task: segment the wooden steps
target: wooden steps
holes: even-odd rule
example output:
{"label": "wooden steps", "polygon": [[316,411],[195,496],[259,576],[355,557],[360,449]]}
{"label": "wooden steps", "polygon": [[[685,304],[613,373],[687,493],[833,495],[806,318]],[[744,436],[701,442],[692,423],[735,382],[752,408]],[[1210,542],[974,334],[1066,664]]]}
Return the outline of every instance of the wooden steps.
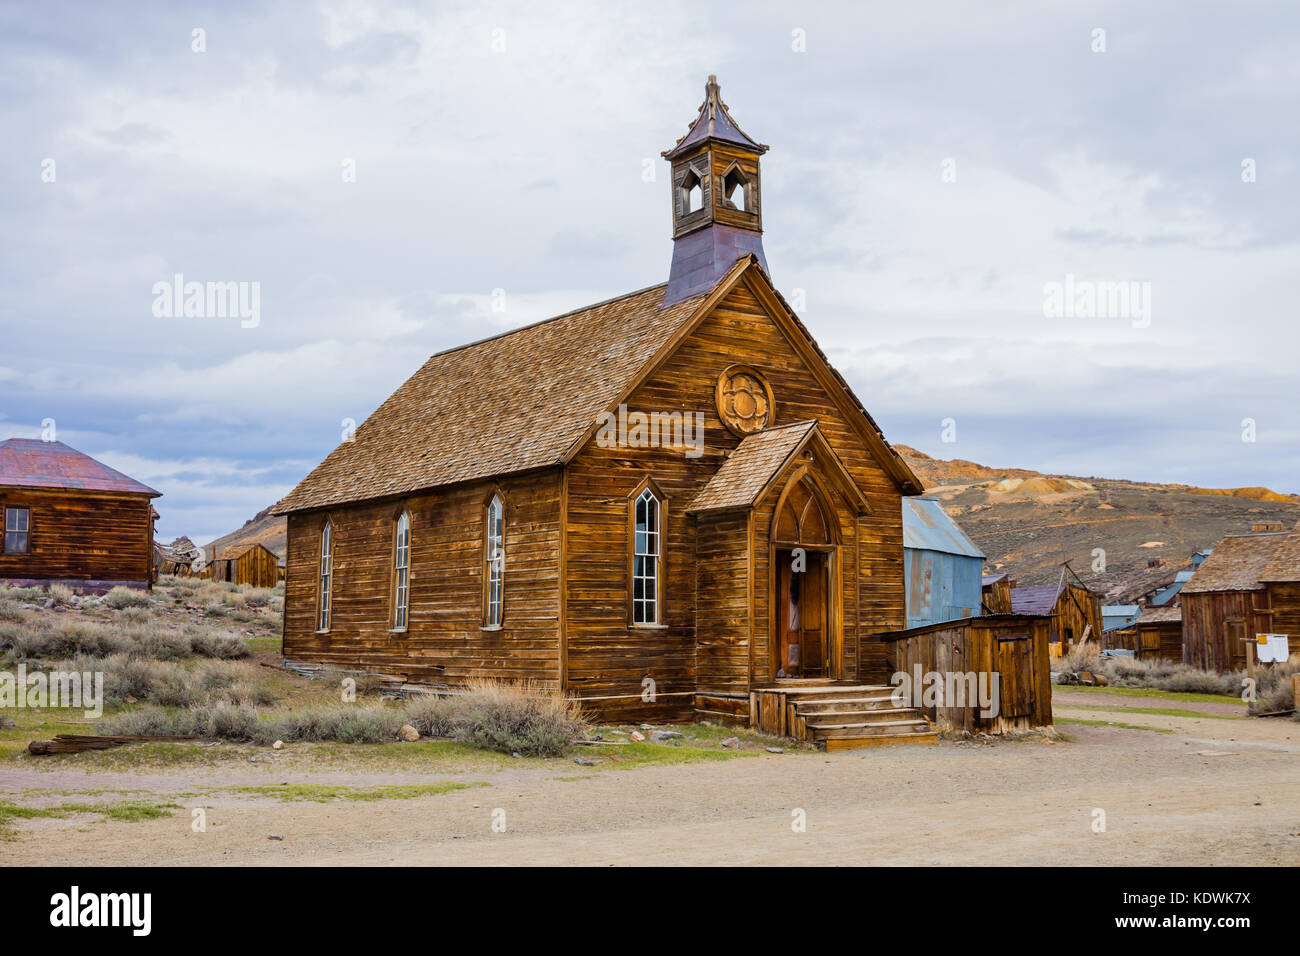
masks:
{"label": "wooden steps", "polygon": [[761,729],[815,742],[829,751],[899,743],[934,743],[939,739],[925,715],[920,709],[899,706],[891,695],[894,688],[882,685],[856,685],[828,682],[818,685],[781,685],[754,689],[751,706],[755,725]]}

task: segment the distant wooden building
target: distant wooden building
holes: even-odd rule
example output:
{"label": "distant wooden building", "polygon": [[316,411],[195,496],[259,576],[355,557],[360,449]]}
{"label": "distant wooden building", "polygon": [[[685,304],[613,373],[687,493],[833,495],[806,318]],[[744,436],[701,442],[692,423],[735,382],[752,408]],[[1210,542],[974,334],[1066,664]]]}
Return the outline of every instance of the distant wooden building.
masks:
{"label": "distant wooden building", "polygon": [[1072,647],[1086,639],[1102,646],[1102,633],[1100,596],[1082,584],[1067,578],[1058,586],[1015,586],[1011,591],[1013,613],[1024,615],[1049,615],[1052,619],[1048,631],[1049,649],[1054,660],[1068,653]]}
{"label": "distant wooden building", "polygon": [[762,249],[760,157],[766,150],[735,126],[711,77],[704,104],[686,136],[665,154],[671,166],[673,253],[668,282],[435,355],[272,510],[287,517],[285,656],[377,670],[453,687],[475,677],[534,680],[562,690],[604,717],[753,719],[759,689],[792,699],[812,686],[884,681],[888,671],[880,634],[905,624],[901,498],[923,488],[768,277]]}
{"label": "distant wooden building", "polygon": [[1183,639],[1187,663],[1209,670],[1233,670],[1247,666],[1246,643],[1262,633],[1288,633],[1293,654],[1300,645],[1300,530],[1224,536],[1179,593],[1183,620]]}
{"label": "distant wooden building", "polygon": [[1134,626],[1136,637],[1135,655],[1141,659],[1182,662],[1184,658],[1181,607],[1176,605],[1143,609]]}
{"label": "distant wooden building", "polygon": [[118,585],[141,588],[151,587],[154,556],[154,511],[151,503],[160,493],[60,442],[12,438],[0,443],[0,519],[3,523],[3,547],[0,551],[0,580],[23,585],[67,584],[84,591],[102,592]]}
{"label": "distant wooden building", "polygon": [[988,575],[983,575],[981,580],[983,612],[987,614],[1008,614],[1012,613],[1011,591],[1015,584],[1009,573],[1004,572]]}
{"label": "distant wooden building", "polygon": [[276,554],[259,543],[251,543],[230,548],[210,564],[212,580],[264,588],[274,588],[280,579],[280,560]]}

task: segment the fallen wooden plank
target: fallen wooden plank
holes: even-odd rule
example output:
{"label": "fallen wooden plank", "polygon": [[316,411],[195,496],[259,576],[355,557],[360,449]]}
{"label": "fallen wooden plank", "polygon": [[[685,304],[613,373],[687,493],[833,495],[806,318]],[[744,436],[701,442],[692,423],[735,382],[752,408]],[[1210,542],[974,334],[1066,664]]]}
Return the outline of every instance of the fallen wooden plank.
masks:
{"label": "fallen wooden plank", "polygon": [[58,734],[53,740],[41,741],[31,741],[27,749],[31,755],[47,755],[57,753],[74,753],[95,750],[103,750],[131,743],[159,741],[174,741],[199,739],[196,735],[159,735],[155,736],[137,735],[82,735]]}

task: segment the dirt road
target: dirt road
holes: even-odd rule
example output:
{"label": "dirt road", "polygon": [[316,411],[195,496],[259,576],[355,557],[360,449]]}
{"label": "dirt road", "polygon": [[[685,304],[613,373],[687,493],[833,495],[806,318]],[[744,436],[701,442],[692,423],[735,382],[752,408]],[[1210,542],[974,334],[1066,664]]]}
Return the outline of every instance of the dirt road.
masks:
{"label": "dirt road", "polygon": [[[1061,722],[1070,742],[946,743],[835,754],[791,753],[621,771],[596,768],[470,770],[451,775],[330,773],[329,780],[362,785],[448,780],[485,785],[438,795],[373,801],[289,802],[231,791],[243,779],[210,767],[153,775],[0,769],[0,788],[9,799],[40,789],[82,792],[112,787],[142,790],[180,805],[168,818],[90,823],[82,816],[19,821],[3,856],[7,863],[46,864],[464,864],[906,864],[939,865],[1026,864],[1300,864],[1300,724],[1285,720],[1240,720],[1133,714],[1128,699],[1107,713],[1103,699],[1070,693],[1057,699],[1057,718],[1120,721],[1160,728],[1163,732]],[[320,782],[324,777],[295,771],[274,783]],[[205,807],[207,830],[193,833],[190,809]],[[803,812],[805,831],[791,826]]]}

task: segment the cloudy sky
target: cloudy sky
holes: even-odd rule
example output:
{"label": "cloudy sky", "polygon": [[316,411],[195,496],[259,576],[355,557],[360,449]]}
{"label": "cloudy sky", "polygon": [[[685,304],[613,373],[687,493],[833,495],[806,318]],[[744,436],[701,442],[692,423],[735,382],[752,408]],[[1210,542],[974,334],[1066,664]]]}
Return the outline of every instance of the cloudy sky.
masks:
{"label": "cloudy sky", "polygon": [[[736,120],[771,150],[763,159],[765,247],[773,277],[891,438],[939,456],[1074,474],[1300,491],[1297,296],[1300,291],[1300,11],[1282,3],[748,3],[563,4],[423,3],[4,4],[0,25],[0,437],[37,436],[50,418],[60,439],[161,490],[159,536],[217,537],[283,495],[338,442],[345,418],[360,422],[432,352],[666,279],[671,249],[666,165],[658,157],[692,121],[713,72]],[[156,316],[154,285],[179,273],[188,281],[259,283],[259,320]],[[1045,288],[1071,274],[1077,284],[1131,282],[1150,293],[1150,314],[1047,316]]]}

